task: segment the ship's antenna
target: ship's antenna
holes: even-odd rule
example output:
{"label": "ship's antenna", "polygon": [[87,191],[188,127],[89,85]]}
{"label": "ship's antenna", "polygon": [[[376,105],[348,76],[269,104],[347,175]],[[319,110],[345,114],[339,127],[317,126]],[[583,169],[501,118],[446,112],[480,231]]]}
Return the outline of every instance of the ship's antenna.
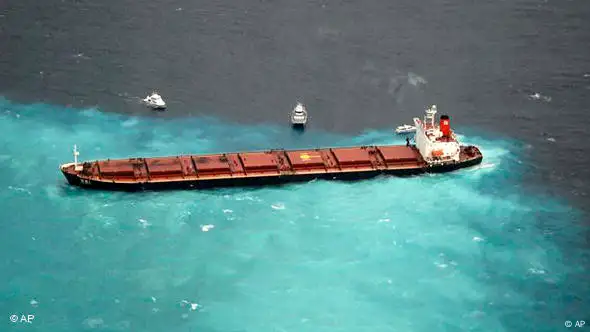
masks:
{"label": "ship's antenna", "polygon": [[74,166],[77,167],[78,165],[78,157],[79,153],[77,149],[77,147],[75,144],[74,147],[73,151],[74,157]]}

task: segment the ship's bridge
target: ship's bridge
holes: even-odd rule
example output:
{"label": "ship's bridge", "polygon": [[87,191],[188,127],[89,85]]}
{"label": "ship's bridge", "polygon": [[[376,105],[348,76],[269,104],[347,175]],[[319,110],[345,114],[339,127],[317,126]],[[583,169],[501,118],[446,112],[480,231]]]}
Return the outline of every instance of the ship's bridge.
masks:
{"label": "ship's bridge", "polygon": [[416,129],[415,138],[416,146],[420,152],[424,160],[430,164],[453,162],[458,162],[460,157],[460,146],[455,134],[451,131],[449,117],[445,115],[440,116],[440,123],[436,124],[434,119],[437,112],[436,104],[427,110],[423,120],[414,117],[414,122]]}

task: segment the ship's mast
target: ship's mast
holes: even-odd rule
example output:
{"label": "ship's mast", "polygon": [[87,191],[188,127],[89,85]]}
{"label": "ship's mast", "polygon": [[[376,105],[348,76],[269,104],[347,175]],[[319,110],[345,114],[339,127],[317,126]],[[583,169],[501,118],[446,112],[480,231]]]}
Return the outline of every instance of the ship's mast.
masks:
{"label": "ship's mast", "polygon": [[435,127],[435,115],[437,112],[437,107],[436,105],[432,105],[431,108],[430,108],[426,110],[426,114],[424,118],[424,121],[426,128],[430,129],[434,129]]}
{"label": "ship's mast", "polygon": [[73,153],[74,157],[74,167],[77,168],[78,164],[78,159],[79,153],[77,149],[77,147],[78,146],[74,145]]}

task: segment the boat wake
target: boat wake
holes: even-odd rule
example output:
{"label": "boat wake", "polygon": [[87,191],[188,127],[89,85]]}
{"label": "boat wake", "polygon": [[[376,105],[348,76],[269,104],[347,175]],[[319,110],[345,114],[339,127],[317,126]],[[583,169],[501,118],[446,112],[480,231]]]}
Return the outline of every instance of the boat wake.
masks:
{"label": "boat wake", "polygon": [[549,96],[547,96],[537,92],[537,93],[532,94],[528,95],[528,98],[532,100],[542,101],[547,102],[549,102],[553,99]]}
{"label": "boat wake", "polygon": [[129,95],[127,92],[122,92],[124,93],[118,93],[117,95],[122,98],[125,102],[128,102],[140,105],[144,105],[145,107],[146,103],[144,97],[136,96]]}
{"label": "boat wake", "polygon": [[417,86],[421,84],[423,85],[427,84],[427,80],[422,77],[414,73],[410,72],[409,72],[407,76],[408,83],[414,86]]}
{"label": "boat wake", "polygon": [[472,169],[473,171],[477,171],[487,169],[493,169],[497,166],[496,165],[495,163],[482,163],[482,164],[475,166]]}

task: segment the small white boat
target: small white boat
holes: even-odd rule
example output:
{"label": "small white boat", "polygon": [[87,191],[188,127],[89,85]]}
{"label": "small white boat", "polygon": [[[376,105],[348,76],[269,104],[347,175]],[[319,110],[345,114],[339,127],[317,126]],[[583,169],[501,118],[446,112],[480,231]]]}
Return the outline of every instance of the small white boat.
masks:
{"label": "small white boat", "polygon": [[407,125],[401,125],[403,126],[398,126],[395,131],[398,134],[414,133],[416,131],[416,127],[415,126]]}
{"label": "small white boat", "polygon": [[304,105],[303,104],[298,102],[294,109],[292,110],[291,115],[291,122],[293,126],[298,126],[302,127],[306,125],[308,116],[307,111]]}
{"label": "small white boat", "polygon": [[144,99],[143,100],[144,103],[154,109],[166,109],[166,104],[160,95],[156,92],[152,92],[152,94],[148,96]]}

